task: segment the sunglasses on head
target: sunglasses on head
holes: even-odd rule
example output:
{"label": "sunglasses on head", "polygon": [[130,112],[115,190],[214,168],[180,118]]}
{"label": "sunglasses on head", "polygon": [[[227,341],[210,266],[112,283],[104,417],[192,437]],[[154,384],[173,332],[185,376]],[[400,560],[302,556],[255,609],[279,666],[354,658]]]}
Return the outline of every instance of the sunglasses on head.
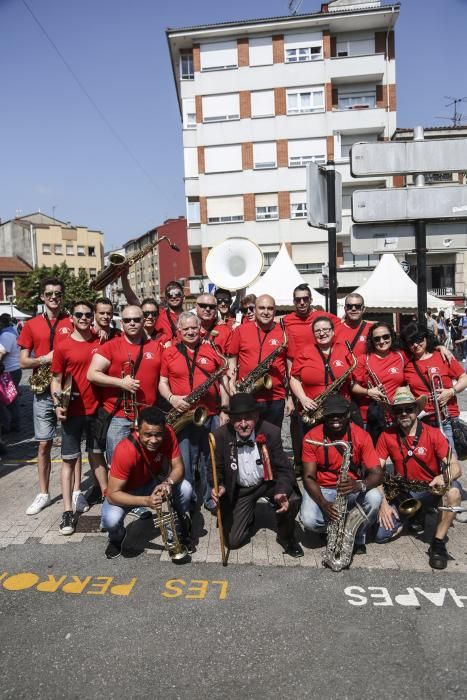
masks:
{"label": "sunglasses on head", "polygon": [[62,298],[63,294],[62,292],[55,292],[47,291],[49,292],[44,292],[44,297],[48,299],[55,297],[59,299]]}
{"label": "sunglasses on head", "polygon": [[210,310],[215,310],[217,305],[215,304],[203,303],[199,303],[197,304],[200,308]]}
{"label": "sunglasses on head", "polygon": [[93,312],[74,312],[73,315],[78,319],[80,319],[84,317],[87,319],[91,319],[93,316]]}
{"label": "sunglasses on head", "polygon": [[242,306],[241,312],[242,314],[246,314],[247,312],[251,312],[255,311],[255,308],[252,304],[251,306],[243,307]]}
{"label": "sunglasses on head", "polygon": [[166,298],[169,299],[173,299],[182,298],[183,295],[182,292],[176,292],[168,294]]}
{"label": "sunglasses on head", "polygon": [[407,404],[409,405],[405,405],[393,408],[393,413],[396,415],[401,415],[405,413],[409,414],[410,413],[416,413],[418,409],[416,404]]}
{"label": "sunglasses on head", "polygon": [[157,311],[143,311],[143,317],[146,318],[151,317],[155,318],[157,317],[159,312]]}
{"label": "sunglasses on head", "polygon": [[353,309],[360,310],[363,308],[363,304],[361,303],[346,303],[345,306],[346,309],[349,310]]}
{"label": "sunglasses on head", "polygon": [[377,343],[381,342],[385,342],[390,340],[391,339],[391,335],[388,333],[386,334],[385,334],[377,336],[372,336],[373,342]]}
{"label": "sunglasses on head", "polygon": [[128,324],[132,322],[138,324],[142,322],[142,317],[128,317],[126,318],[122,318],[122,321],[124,324]]}

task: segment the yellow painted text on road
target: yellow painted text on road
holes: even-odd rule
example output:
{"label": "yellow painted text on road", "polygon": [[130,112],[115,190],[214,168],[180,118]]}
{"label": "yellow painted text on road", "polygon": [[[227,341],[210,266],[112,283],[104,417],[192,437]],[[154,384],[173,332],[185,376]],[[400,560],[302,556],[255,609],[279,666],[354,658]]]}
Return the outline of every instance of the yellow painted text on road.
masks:
{"label": "yellow painted text on road", "polygon": [[183,598],[189,600],[203,600],[208,597],[215,597],[220,600],[226,599],[228,594],[228,581],[224,580],[192,580],[186,581],[182,579],[169,579],[166,583],[161,595],[166,598]]}
{"label": "yellow painted text on road", "polygon": [[4,571],[0,576],[0,582],[3,589],[10,591],[18,591],[30,589],[34,589],[40,592],[53,593],[58,591],[68,594],[129,596],[137,581],[136,577],[127,582],[117,582],[114,577],[104,576],[88,576],[82,577],[67,574],[56,577],[55,575],[50,574],[45,577],[31,572],[24,572],[13,574]]}

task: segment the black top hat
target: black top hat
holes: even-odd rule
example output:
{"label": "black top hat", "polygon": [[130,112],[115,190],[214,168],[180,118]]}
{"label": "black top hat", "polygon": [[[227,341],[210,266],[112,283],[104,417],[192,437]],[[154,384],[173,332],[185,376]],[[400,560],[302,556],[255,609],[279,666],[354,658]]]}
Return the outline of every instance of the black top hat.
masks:
{"label": "black top hat", "polygon": [[323,417],[329,415],[340,414],[344,414],[350,411],[350,404],[348,400],[338,394],[331,394],[325,401],[323,407]]}
{"label": "black top hat", "polygon": [[253,394],[245,393],[238,393],[231,397],[230,402],[230,407],[227,412],[231,415],[236,415],[248,413],[252,413],[258,411],[258,407],[255,399]]}

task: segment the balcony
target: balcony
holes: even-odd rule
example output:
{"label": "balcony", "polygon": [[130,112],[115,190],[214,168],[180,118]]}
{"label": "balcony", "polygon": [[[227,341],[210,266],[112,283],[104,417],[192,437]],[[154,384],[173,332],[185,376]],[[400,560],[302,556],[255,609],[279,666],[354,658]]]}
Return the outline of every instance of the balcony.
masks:
{"label": "balcony", "polygon": [[333,57],[330,62],[329,67],[329,74],[333,84],[341,84],[361,82],[379,82],[383,80],[385,69],[385,61],[384,54],[371,54],[371,55],[339,57]]}

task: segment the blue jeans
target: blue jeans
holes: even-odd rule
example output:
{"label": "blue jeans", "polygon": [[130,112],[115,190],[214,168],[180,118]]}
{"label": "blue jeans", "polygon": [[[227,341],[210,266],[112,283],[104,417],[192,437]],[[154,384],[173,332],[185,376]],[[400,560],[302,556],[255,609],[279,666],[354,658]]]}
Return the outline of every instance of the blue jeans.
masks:
{"label": "blue jeans", "polygon": [[[357,544],[364,544],[367,528],[376,521],[382,498],[381,494],[375,487],[364,493],[353,493],[348,496],[348,505],[350,510],[357,503],[362,507],[369,520],[361,525],[357,532],[355,542]],[[315,501],[305,492],[302,498],[302,503],[300,513],[300,518],[305,530],[310,530],[314,532],[326,532],[329,521]],[[336,497],[336,488],[320,488],[324,498],[330,502],[334,502]]]}
{"label": "blue jeans", "polygon": [[[101,525],[108,531],[108,536],[110,541],[116,544],[120,544],[125,536],[124,519],[126,515],[134,506],[121,506],[110,504],[106,497],[102,507]],[[192,492],[191,486],[185,479],[172,487],[172,497],[175,510],[180,517],[188,513]],[[155,479],[144,486],[129,493],[139,496],[151,494],[158,482]]]}
{"label": "blue jeans", "polygon": [[124,417],[114,417],[111,420],[108,430],[106,440],[106,457],[107,463],[110,467],[113,453],[118,443],[126,438],[130,435],[132,428],[132,422]]}
{"label": "blue jeans", "polygon": [[259,401],[257,405],[260,415],[264,420],[273,424],[282,429],[283,417],[284,419],[285,399],[274,399],[276,400],[263,401]]}
{"label": "blue jeans", "polygon": [[211,486],[208,482],[207,477],[207,472],[210,461],[210,456],[208,436],[209,432],[213,432],[219,425],[219,417],[215,415],[210,417],[202,427],[198,427],[191,423],[186,426],[177,436],[185,470],[185,477],[193,488],[192,501],[196,504],[196,494],[194,489],[195,483],[195,476],[196,466],[198,466],[201,482],[201,490],[204,504],[209,508],[213,508],[215,505],[211,498]]}

